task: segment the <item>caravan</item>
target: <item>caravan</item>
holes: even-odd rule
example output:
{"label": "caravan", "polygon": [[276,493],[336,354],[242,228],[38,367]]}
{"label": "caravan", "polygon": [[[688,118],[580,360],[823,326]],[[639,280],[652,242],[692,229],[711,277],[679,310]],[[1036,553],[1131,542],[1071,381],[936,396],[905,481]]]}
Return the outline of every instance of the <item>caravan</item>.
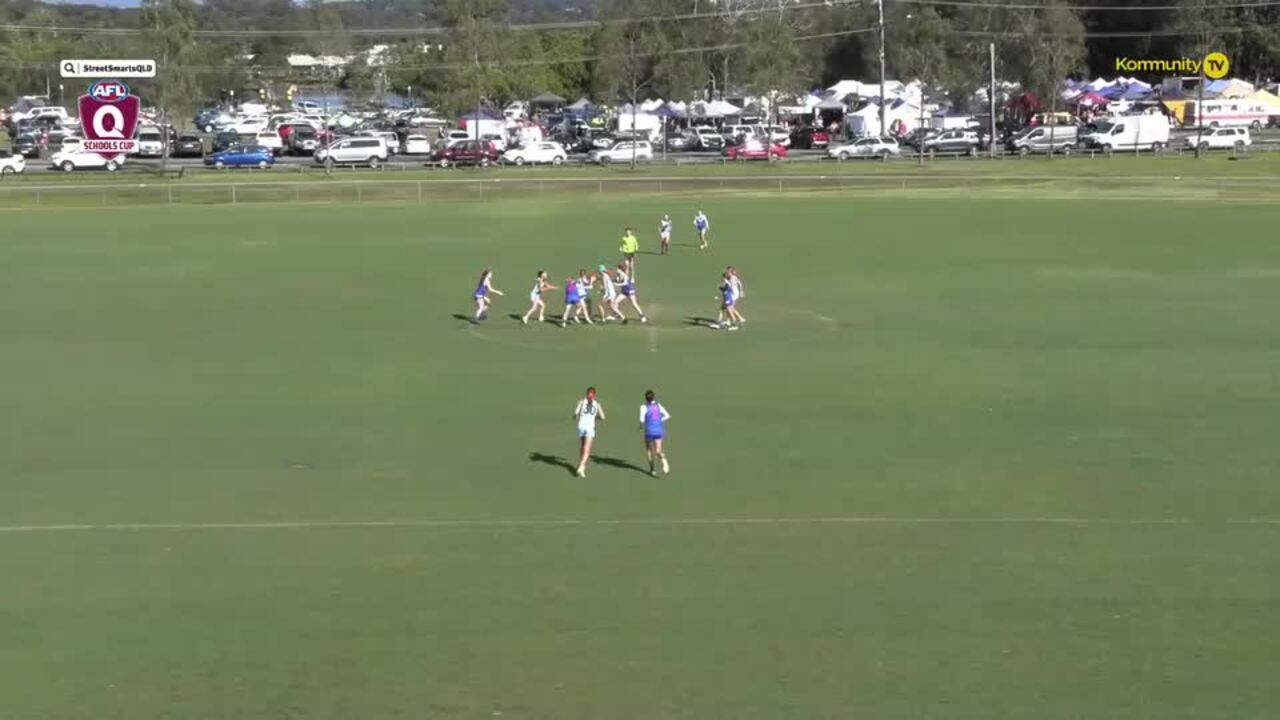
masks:
{"label": "caravan", "polygon": [[1084,137],[1084,141],[1087,146],[1105,151],[1149,149],[1153,152],[1159,152],[1168,145],[1170,134],[1170,126],[1167,118],[1160,114],[1144,114],[1140,115],[1115,116],[1099,123],[1094,131]]}
{"label": "caravan", "polygon": [[1257,130],[1269,123],[1270,111],[1266,105],[1258,101],[1247,98],[1224,98],[1203,101],[1199,107],[1195,101],[1187,101],[1184,118],[1186,125],[1192,127],[1200,126],[1213,127],[1247,127]]}

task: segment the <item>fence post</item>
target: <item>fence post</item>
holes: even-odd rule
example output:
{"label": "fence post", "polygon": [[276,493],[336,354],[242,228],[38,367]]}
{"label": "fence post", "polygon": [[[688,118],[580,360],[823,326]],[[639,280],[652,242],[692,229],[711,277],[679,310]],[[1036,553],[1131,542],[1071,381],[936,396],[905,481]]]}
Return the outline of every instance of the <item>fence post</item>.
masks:
{"label": "fence post", "polygon": [[418,202],[422,204],[423,198],[423,186],[422,181],[417,181],[417,190]]}
{"label": "fence post", "polygon": [[294,202],[300,202],[300,186],[296,184],[294,186]]}
{"label": "fence post", "polygon": [[356,185],[356,191],[357,199],[356,197],[357,202],[362,202],[362,187],[358,182]]}
{"label": "fence post", "polygon": [[167,188],[168,204],[173,204],[173,192],[171,186]]}
{"label": "fence post", "polygon": [[779,179],[778,182],[778,192],[781,194],[783,191],[783,183],[781,179]]}
{"label": "fence post", "polygon": [[37,190],[35,192],[35,196],[36,204],[37,206],[41,205],[41,191]]}
{"label": "fence post", "polygon": [[598,183],[598,193],[603,193],[603,180],[599,180]]}
{"label": "fence post", "polygon": [[234,182],[231,185],[231,193],[232,205],[237,204],[237,186]]}

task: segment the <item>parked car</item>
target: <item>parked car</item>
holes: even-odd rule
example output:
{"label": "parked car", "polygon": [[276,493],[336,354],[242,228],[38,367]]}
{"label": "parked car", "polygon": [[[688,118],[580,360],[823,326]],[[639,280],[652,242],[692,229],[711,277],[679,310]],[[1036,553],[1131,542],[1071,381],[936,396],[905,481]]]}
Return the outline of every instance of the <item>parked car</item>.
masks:
{"label": "parked car", "polygon": [[696,134],[685,132],[677,132],[668,135],[665,142],[666,148],[669,151],[678,152],[696,149],[699,141]]}
{"label": "parked car", "polygon": [[421,128],[441,128],[447,125],[447,121],[442,118],[428,114],[418,113],[405,118],[404,123],[410,127]]}
{"label": "parked car", "polygon": [[192,134],[183,134],[178,136],[176,142],[171,146],[170,150],[172,157],[204,157],[204,146],[203,141],[200,136]]}
{"label": "parked car", "polygon": [[25,171],[26,163],[25,157],[19,153],[15,153],[10,150],[0,150],[0,179],[7,175],[14,174],[21,174]]}
{"label": "parked car", "polygon": [[490,142],[499,153],[504,152],[508,147],[507,141],[504,136],[497,134],[485,134],[481,136],[481,140]]}
{"label": "parked car", "polygon": [[218,109],[208,109],[202,111],[195,116],[195,127],[202,130],[207,133],[211,133],[218,129],[224,129],[229,127],[235,122],[233,117],[225,111]]}
{"label": "parked car", "polygon": [[434,157],[435,162],[441,167],[474,165],[482,167],[499,160],[500,154],[490,141],[480,140],[467,140],[439,150]]}
{"label": "parked car", "polygon": [[382,139],[387,149],[388,155],[394,155],[400,152],[400,142],[399,137],[394,131],[380,130],[367,130],[361,132],[358,136],[365,137],[374,137]]}
{"label": "parked car", "polygon": [[828,147],[827,156],[839,160],[859,157],[874,157],[883,159],[899,155],[901,151],[897,141],[891,138],[876,138],[869,137],[857,139],[851,143]]}
{"label": "parked car", "polygon": [[164,145],[161,133],[157,128],[146,128],[140,130],[137,134],[136,138],[138,143],[136,153],[133,153],[138,157],[148,157],[157,158],[162,156],[164,152]]}
{"label": "parked car", "polygon": [[288,151],[296,155],[313,154],[321,144],[320,134],[309,124],[292,125],[285,143]]}
{"label": "parked car", "polygon": [[213,152],[218,152],[240,144],[241,141],[239,135],[231,131],[218,132],[213,141],[212,148]]}
{"label": "parked car", "polygon": [[16,136],[12,143],[12,150],[27,159],[34,159],[39,157],[40,153],[40,144],[35,135],[29,134],[24,134]]}
{"label": "parked car", "polygon": [[414,134],[406,136],[404,144],[404,153],[407,155],[430,155],[433,151],[429,138],[423,135]]}
{"label": "parked car", "polygon": [[1055,153],[1070,154],[1077,144],[1079,133],[1077,127],[1072,125],[1055,125],[1029,128],[1011,138],[1007,145],[1008,149],[1021,155],[1025,155],[1033,153]]}
{"label": "parked car", "polygon": [[124,162],[124,155],[119,155],[109,158],[105,158],[97,153],[86,152],[76,149],[56,152],[50,159],[50,168],[69,172],[81,169],[96,169],[100,168],[112,172],[118,169]]}
{"label": "parked car", "polygon": [[235,146],[226,150],[210,154],[204,160],[204,165],[219,168],[246,167],[257,167],[261,169],[266,169],[274,164],[275,156],[270,148],[259,145],[249,145],[247,146]]}
{"label": "parked car", "polygon": [[765,134],[767,134],[773,144],[780,145],[784,147],[789,147],[791,142],[790,131],[781,126],[767,126],[763,128]]}
{"label": "parked car", "polygon": [[1081,141],[1088,146],[1108,151],[1117,150],[1150,150],[1158,153],[1168,145],[1171,129],[1168,119],[1162,114],[1155,113],[1114,117],[1090,126],[1091,131],[1082,137]]}
{"label": "parked car", "polygon": [[267,117],[246,117],[238,120],[231,125],[229,129],[242,136],[256,136],[260,131],[268,129]]}
{"label": "parked car", "polygon": [[553,142],[539,142],[508,150],[502,155],[502,162],[507,163],[512,163],[516,165],[523,165],[527,163],[548,163],[559,166],[567,159],[567,153],[560,144]]}
{"label": "parked car", "polygon": [[975,153],[980,145],[980,140],[976,132],[958,129],[952,129],[927,137],[922,144],[922,151],[928,153],[957,153],[971,155]]}
{"label": "parked car", "polygon": [[793,130],[791,134],[791,149],[824,149],[830,145],[830,136],[823,128],[801,127]]}
{"label": "parked car", "polygon": [[378,168],[389,156],[385,142],[382,138],[366,137],[348,137],[337,140],[331,144],[316,151],[313,157],[316,163],[332,167],[336,164],[351,164],[366,165],[372,168]]}
{"label": "parked car", "polygon": [[267,148],[275,155],[283,154],[285,147],[284,142],[277,131],[269,130],[263,130],[256,134],[255,139],[256,146]]}
{"label": "parked car", "polygon": [[590,154],[588,158],[589,162],[604,164],[615,162],[630,162],[633,158],[637,161],[653,161],[653,147],[648,141],[625,141],[615,143],[611,148],[594,150]]}
{"label": "parked car", "polygon": [[1187,146],[1192,149],[1198,146],[1200,150],[1217,149],[1234,149],[1238,151],[1242,151],[1253,143],[1248,127],[1218,127],[1206,129],[1199,138],[1194,134],[1186,138]]}
{"label": "parked car", "polygon": [[729,147],[723,152],[727,158],[735,161],[760,160],[775,161],[786,157],[788,151],[786,147],[779,144],[770,142],[766,137],[748,139],[740,144]]}
{"label": "parked car", "polygon": [[438,139],[436,149],[443,149],[452,145],[472,139],[471,135],[465,130],[451,130],[441,134]]}

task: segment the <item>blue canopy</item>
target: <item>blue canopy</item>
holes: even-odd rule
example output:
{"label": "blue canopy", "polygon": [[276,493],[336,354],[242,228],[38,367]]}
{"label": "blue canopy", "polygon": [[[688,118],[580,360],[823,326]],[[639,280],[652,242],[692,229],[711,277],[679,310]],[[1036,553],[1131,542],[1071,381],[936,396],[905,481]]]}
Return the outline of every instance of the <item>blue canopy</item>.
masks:
{"label": "blue canopy", "polygon": [[656,114],[664,118],[675,118],[682,119],[687,117],[687,113],[681,109],[673,106],[669,103],[666,103],[657,109]]}
{"label": "blue canopy", "polygon": [[1125,86],[1121,84],[1117,83],[1110,86],[1097,90],[1098,94],[1109,99],[1116,99],[1122,96],[1125,91]]}

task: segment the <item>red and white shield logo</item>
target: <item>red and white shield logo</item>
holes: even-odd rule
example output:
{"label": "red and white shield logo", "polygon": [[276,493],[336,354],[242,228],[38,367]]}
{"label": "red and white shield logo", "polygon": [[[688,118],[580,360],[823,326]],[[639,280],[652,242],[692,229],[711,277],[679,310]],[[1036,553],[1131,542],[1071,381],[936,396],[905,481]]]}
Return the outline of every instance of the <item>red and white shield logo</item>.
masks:
{"label": "red and white shield logo", "polygon": [[139,121],[140,99],[136,96],[130,95],[128,87],[118,80],[101,80],[91,86],[87,94],[79,98],[79,109],[81,124],[85,139],[83,146],[86,151],[96,153],[107,159],[137,151],[137,142],[134,136]]}

